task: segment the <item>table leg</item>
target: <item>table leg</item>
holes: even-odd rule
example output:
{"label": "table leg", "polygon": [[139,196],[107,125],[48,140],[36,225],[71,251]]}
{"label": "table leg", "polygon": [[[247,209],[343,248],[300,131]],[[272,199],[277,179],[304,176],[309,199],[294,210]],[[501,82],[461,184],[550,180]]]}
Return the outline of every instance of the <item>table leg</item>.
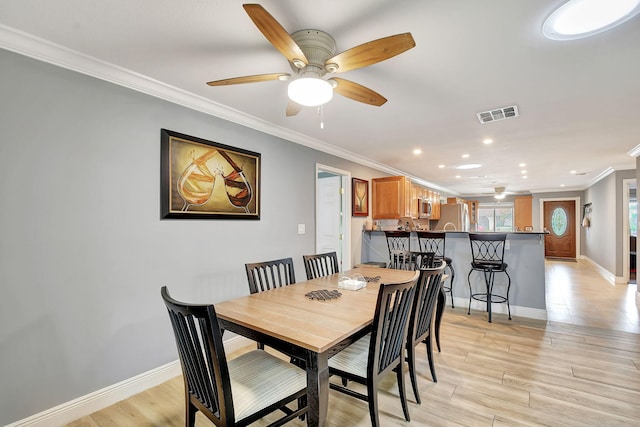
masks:
{"label": "table leg", "polygon": [[328,355],[325,353],[317,353],[308,351],[306,360],[307,380],[307,398],[308,402],[307,423],[308,427],[321,427],[325,425],[328,410],[329,384]]}

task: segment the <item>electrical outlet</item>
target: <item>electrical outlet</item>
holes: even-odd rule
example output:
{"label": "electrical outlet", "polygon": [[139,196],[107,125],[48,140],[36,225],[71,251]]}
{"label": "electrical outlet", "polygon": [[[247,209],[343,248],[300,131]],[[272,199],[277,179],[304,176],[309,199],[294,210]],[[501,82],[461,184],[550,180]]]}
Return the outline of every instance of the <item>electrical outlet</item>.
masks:
{"label": "electrical outlet", "polygon": [[306,233],[306,229],[305,224],[298,224],[298,234],[304,234]]}

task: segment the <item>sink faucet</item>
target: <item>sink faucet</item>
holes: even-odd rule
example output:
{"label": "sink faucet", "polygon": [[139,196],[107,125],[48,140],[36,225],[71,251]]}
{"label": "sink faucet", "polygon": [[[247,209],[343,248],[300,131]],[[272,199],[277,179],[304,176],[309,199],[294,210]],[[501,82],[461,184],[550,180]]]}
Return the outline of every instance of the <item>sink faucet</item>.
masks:
{"label": "sink faucet", "polygon": [[455,224],[451,222],[447,222],[442,229],[446,231],[448,226],[452,226],[453,228],[452,232],[453,231],[457,231],[456,225]]}

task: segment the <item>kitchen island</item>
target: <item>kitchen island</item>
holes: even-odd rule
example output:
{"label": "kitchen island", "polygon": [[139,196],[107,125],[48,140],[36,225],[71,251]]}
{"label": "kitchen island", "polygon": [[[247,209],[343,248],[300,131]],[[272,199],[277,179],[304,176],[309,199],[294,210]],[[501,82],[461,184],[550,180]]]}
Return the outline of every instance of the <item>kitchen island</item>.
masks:
{"label": "kitchen island", "polygon": [[[510,303],[512,315],[546,320],[544,245],[544,232],[508,232],[505,253],[505,261],[508,265],[508,272],[511,278]],[[469,304],[469,286],[467,280],[471,262],[471,249],[467,232],[455,231],[447,231],[445,255],[453,260],[455,272],[455,281],[453,288],[456,310],[466,310]],[[362,262],[388,262],[389,256],[384,231],[364,231],[362,245]],[[485,285],[482,273],[475,272],[470,276],[475,290]],[[507,313],[506,304],[494,304],[491,309],[495,313]],[[411,233],[411,250],[420,251],[416,233]],[[506,283],[506,275],[496,274],[496,289],[501,289],[501,283]],[[471,306],[473,310],[486,310],[486,304],[473,300]]]}

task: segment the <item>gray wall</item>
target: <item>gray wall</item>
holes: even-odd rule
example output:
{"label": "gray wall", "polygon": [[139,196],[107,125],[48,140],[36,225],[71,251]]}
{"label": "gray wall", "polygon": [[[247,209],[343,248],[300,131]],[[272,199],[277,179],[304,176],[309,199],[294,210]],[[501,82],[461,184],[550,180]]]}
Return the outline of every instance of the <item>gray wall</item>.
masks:
{"label": "gray wall", "polygon": [[[166,313],[158,292],[163,284],[179,299],[213,303],[249,293],[243,263],[290,256],[295,259],[297,275],[304,278],[301,254],[314,252],[315,162],[351,171],[355,177],[370,179],[383,173],[200,113],[125,88],[0,50],[0,99],[4,100],[0,120],[0,193],[3,202],[0,217],[0,280],[3,290],[0,323],[0,425],[5,425],[176,360],[177,356]],[[160,220],[159,164],[161,127],[262,153],[262,217],[260,221],[201,220]],[[359,246],[363,218],[354,220],[354,240]],[[306,235],[297,235],[297,223],[307,224]],[[360,255],[360,247],[353,247],[353,253]]]}

